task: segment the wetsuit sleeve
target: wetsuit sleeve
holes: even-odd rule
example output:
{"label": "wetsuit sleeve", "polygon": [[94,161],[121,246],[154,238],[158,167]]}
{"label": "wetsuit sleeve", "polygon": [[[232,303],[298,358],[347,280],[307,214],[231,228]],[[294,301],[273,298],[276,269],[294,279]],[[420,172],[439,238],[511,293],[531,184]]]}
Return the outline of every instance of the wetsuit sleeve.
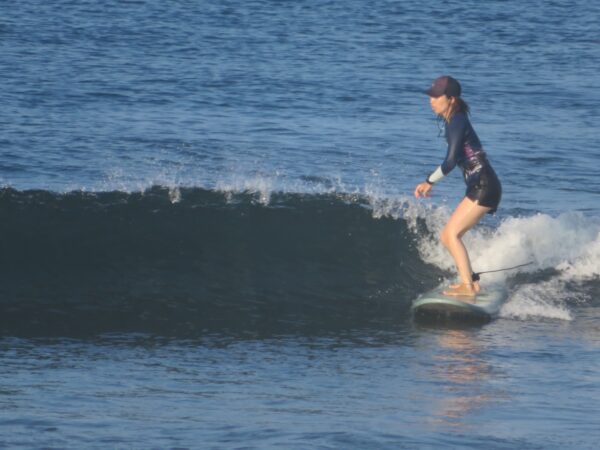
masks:
{"label": "wetsuit sleeve", "polygon": [[463,115],[458,113],[447,125],[447,133],[448,147],[446,157],[441,165],[441,169],[444,175],[446,175],[454,169],[464,147],[465,135],[465,131],[467,123]]}
{"label": "wetsuit sleeve", "polygon": [[456,165],[459,158],[464,147],[465,133],[467,123],[462,113],[454,116],[450,122],[446,125],[447,133],[447,139],[448,145],[446,157],[440,166],[432,173],[427,178],[427,182],[432,184],[438,181],[453,170]]}

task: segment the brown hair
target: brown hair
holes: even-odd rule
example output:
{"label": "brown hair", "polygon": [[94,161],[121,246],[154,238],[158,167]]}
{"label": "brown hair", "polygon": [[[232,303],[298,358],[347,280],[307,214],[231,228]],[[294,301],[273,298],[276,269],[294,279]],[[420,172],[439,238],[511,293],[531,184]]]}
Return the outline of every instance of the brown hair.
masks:
{"label": "brown hair", "polygon": [[466,114],[470,114],[470,108],[467,102],[460,97],[456,97],[448,96],[449,99],[453,99],[455,100],[451,105],[449,109],[443,116],[443,117],[446,122],[450,122],[453,116],[457,113],[461,112]]}

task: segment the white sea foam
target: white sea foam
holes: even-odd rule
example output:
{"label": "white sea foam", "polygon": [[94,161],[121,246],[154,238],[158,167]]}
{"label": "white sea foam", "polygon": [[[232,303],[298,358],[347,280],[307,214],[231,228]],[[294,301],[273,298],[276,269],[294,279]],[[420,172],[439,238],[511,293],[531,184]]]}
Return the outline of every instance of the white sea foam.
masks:
{"label": "white sea foam", "polygon": [[568,307],[573,299],[569,296],[563,281],[559,279],[553,279],[548,281],[534,284],[528,284],[520,286],[513,292],[512,292],[508,302],[504,304],[500,313],[502,317],[522,319],[539,318],[567,320],[572,320],[572,314]]}
{"label": "white sea foam", "polygon": [[179,203],[181,200],[181,192],[179,188],[177,187],[173,187],[169,188],[169,198],[172,204]]}
{"label": "white sea foam", "polygon": [[[598,232],[595,238],[588,244],[586,243],[585,247],[577,257],[571,260],[561,262],[557,267],[558,269],[562,271],[563,277],[579,281],[583,281],[599,277],[600,270],[600,232]],[[590,230],[589,235],[598,230],[595,226],[595,229]]]}
{"label": "white sea foam", "polygon": [[[470,254],[474,270],[479,272],[504,268],[532,261],[532,264],[517,270],[531,272],[552,268],[558,273],[548,281],[517,286],[502,310],[502,316],[515,318],[536,317],[570,320],[573,315],[568,307],[579,300],[572,294],[566,284],[600,278],[600,223],[579,213],[570,212],[554,217],[541,213],[530,217],[510,217],[501,221],[498,227],[481,225],[468,232],[463,239]],[[421,235],[418,245],[423,260],[442,269],[455,271],[454,262],[437,237],[449,217],[450,212],[445,206],[429,210],[417,202],[406,201],[404,217],[411,228],[416,231],[418,218],[423,219],[432,233],[429,237]],[[483,284],[503,282],[508,276],[514,275],[516,271],[482,274]],[[376,204],[376,217],[391,207]]]}
{"label": "white sea foam", "polygon": [[274,180],[265,176],[256,176],[254,177],[232,177],[227,180],[222,180],[217,183],[216,190],[229,194],[237,192],[245,192],[253,194],[256,194],[260,203],[265,205],[269,204],[273,188]]}
{"label": "white sea foam", "polygon": [[[558,273],[557,277],[545,282],[519,286],[501,312],[501,316],[518,318],[543,317],[570,320],[572,316],[569,306],[586,300],[586,294],[572,291],[573,283],[596,279],[600,278],[600,235],[597,224],[588,223],[584,220],[580,220],[575,226],[567,231],[563,230],[560,236],[554,236],[556,240],[552,251],[547,251],[548,256],[555,262],[559,260],[554,266]],[[564,223],[564,216],[560,216],[557,220],[563,219],[562,225],[573,224],[571,218]]]}

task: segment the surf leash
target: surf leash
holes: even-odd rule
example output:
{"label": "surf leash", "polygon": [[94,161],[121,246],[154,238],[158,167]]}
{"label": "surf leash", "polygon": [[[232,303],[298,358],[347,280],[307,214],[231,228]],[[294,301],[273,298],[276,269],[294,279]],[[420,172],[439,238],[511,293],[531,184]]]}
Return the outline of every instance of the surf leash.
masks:
{"label": "surf leash", "polygon": [[480,275],[483,274],[498,272],[512,270],[533,264],[533,261],[532,261],[512,267],[494,270],[478,272],[478,273],[473,272],[472,276],[472,280],[475,281],[479,281],[480,279]]}

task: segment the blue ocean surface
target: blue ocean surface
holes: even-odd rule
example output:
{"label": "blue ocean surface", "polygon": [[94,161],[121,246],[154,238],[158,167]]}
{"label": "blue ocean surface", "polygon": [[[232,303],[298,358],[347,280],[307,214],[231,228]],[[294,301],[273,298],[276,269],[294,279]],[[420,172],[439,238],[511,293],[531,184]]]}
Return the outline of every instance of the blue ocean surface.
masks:
{"label": "blue ocean surface", "polygon": [[[0,8],[0,77],[3,86],[0,120],[0,448],[512,448],[535,449],[596,448],[600,437],[600,167],[597,132],[600,121],[600,4],[583,1],[341,1],[56,1],[24,0]],[[473,125],[504,188],[500,209],[464,237],[476,271],[490,271],[530,263],[520,269],[481,275],[483,287],[501,284],[510,292],[497,319],[489,323],[418,323],[409,308],[418,295],[455,277],[454,264],[437,237],[466,190],[458,168],[435,186],[431,199],[415,200],[413,189],[444,160],[447,145],[424,90],[443,73],[460,79]]]}

